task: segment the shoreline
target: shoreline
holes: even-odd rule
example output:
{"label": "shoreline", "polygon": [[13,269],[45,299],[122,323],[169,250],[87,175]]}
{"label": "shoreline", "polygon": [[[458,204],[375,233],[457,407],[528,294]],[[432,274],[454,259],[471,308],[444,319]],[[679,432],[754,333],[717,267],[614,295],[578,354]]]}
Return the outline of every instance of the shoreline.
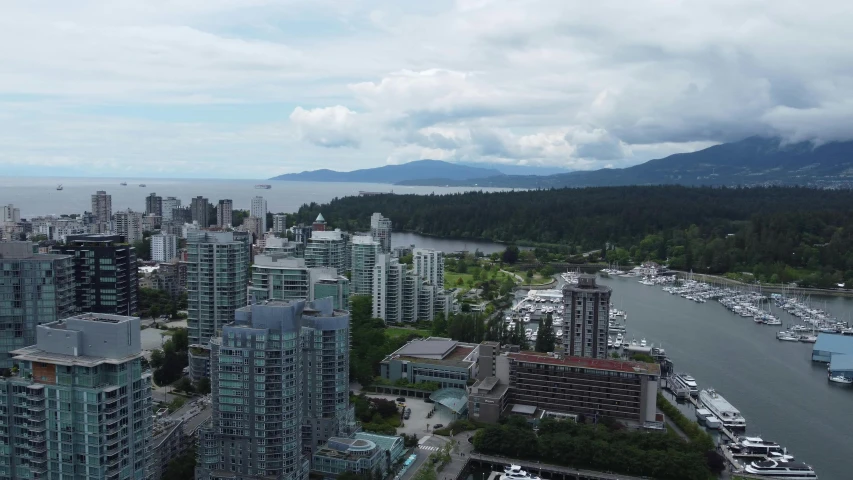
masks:
{"label": "shoreline", "polygon": [[[694,273],[693,278],[697,277],[703,281],[708,281],[709,279],[713,282],[739,286],[752,287],[756,287],[762,290],[774,293],[815,294],[816,295],[853,298],[853,290],[843,290],[812,288],[796,287],[787,286],[783,284],[767,284],[747,283],[716,275]],[[679,278],[683,279],[692,274],[688,272],[676,271]]]}

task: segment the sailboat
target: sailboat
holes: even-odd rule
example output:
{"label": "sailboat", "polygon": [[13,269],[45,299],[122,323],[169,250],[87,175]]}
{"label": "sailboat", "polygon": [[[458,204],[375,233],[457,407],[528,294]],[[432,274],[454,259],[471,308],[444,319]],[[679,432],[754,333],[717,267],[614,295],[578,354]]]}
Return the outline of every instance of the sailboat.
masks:
{"label": "sailboat", "polygon": [[59,184],[56,188],[57,191],[62,191],[63,189],[63,185],[61,184]]}

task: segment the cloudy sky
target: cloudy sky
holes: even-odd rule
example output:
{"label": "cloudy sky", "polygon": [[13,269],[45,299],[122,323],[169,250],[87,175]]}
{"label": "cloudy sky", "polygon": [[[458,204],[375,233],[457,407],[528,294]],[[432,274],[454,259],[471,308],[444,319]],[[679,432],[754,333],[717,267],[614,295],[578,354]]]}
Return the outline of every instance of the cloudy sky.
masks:
{"label": "cloudy sky", "polygon": [[821,142],[853,138],[853,45],[849,35],[853,2],[785,0],[641,1],[499,0],[361,1],[219,0],[3,1],[0,30],[0,175],[45,175],[258,178],[318,168],[345,170],[406,162],[424,158],[579,169],[623,166],[758,134]]}

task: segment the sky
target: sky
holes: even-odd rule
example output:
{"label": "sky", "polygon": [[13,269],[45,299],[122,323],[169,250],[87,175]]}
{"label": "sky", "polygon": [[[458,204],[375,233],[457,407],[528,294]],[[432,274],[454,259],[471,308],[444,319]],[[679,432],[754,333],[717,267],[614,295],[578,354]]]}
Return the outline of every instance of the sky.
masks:
{"label": "sky", "polygon": [[848,41],[853,2],[788,0],[640,1],[510,0],[350,1],[230,0],[31,0],[3,3],[0,32],[0,175],[226,178],[260,178],[322,168],[350,170],[425,159],[581,170],[622,167],[755,135],[780,136],[786,140],[824,142],[853,139],[853,42]]}

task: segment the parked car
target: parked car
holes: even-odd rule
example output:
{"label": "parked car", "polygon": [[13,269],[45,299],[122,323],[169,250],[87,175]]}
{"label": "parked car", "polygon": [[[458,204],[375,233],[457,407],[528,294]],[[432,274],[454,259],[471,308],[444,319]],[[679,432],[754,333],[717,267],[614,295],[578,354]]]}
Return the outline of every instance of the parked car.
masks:
{"label": "parked car", "polygon": [[440,423],[433,425],[433,430],[435,430],[440,429],[444,427],[444,425]]}
{"label": "parked car", "polygon": [[399,403],[404,403],[406,400],[406,398],[404,397],[397,397],[396,401]]}
{"label": "parked car", "polygon": [[433,403],[435,402],[428,397],[426,397],[425,399],[424,397],[424,402],[427,403]]}
{"label": "parked car", "polygon": [[408,409],[404,414],[404,419],[406,419],[406,420],[410,418],[410,412]]}

